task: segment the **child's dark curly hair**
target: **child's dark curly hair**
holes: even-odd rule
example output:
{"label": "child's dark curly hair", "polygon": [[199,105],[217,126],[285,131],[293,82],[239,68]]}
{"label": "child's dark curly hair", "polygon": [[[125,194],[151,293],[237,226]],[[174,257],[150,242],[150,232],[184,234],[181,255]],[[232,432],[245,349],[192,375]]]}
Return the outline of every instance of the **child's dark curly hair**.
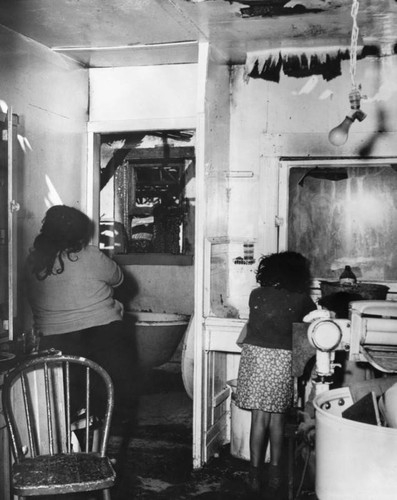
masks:
{"label": "child's dark curly hair", "polygon": [[[87,246],[92,235],[93,226],[91,220],[83,213],[77,209],[63,205],[57,205],[50,208],[46,213],[39,235],[35,238],[33,246],[29,253],[28,261],[31,271],[39,280],[43,280],[48,276],[52,274],[61,274],[64,270],[64,260],[65,255],[70,261],[78,259],[70,254],[77,253]],[[55,264],[58,258],[58,266]]]}
{"label": "child's dark curly hair", "polygon": [[299,253],[291,251],[285,251],[283,252],[271,254],[267,256],[263,256],[260,261],[256,273],[256,281],[262,286],[269,286],[286,289],[293,292],[309,292],[311,281],[310,266],[309,262],[304,256]]}

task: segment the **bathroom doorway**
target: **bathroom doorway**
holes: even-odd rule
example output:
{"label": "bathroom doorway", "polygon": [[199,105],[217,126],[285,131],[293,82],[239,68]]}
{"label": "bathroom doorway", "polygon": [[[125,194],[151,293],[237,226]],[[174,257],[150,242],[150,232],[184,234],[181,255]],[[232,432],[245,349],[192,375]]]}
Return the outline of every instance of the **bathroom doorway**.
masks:
{"label": "bathroom doorway", "polygon": [[93,205],[97,207],[98,244],[100,248],[121,266],[125,279],[129,284],[121,299],[125,310],[125,318],[134,322],[133,334],[136,342],[137,362],[145,371],[162,368],[159,363],[166,364],[166,369],[182,375],[182,351],[194,309],[194,261],[196,212],[195,129],[179,129],[143,130],[94,134],[97,155],[96,170],[93,175],[97,187]]}
{"label": "bathroom doorway", "polygon": [[[156,421],[160,424],[172,414],[172,425],[180,426],[192,444],[193,401],[191,391],[194,364],[189,364],[190,370],[187,383],[182,373],[182,353],[185,339],[192,336],[192,322],[194,307],[195,268],[194,263],[196,222],[196,130],[190,127],[140,130],[133,127],[132,131],[114,131],[111,124],[102,124],[88,135],[89,146],[87,188],[87,210],[97,225],[96,243],[121,266],[126,282],[134,282],[134,293],[122,299],[126,314],[135,319],[134,338],[144,340],[137,348],[138,356],[132,362],[138,365],[135,391],[138,401],[136,418],[137,430]],[[151,330],[159,315],[168,318],[175,315],[187,321],[182,329],[178,324],[178,342],[172,348],[164,335],[155,332],[149,343],[146,328]],[[170,353],[166,360],[151,356],[154,350]],[[191,447],[187,455],[193,454]]]}
{"label": "bathroom doorway", "polygon": [[[196,196],[195,175],[195,129],[163,129],[97,134],[98,158],[97,164],[98,210],[99,247],[122,267],[125,279],[130,285],[131,293],[124,293],[122,300],[126,316],[135,319],[137,327],[135,334],[140,363],[145,366],[156,366],[167,357],[163,353],[171,352],[176,348],[175,356],[180,360],[184,335],[187,329],[178,323],[188,323],[194,311],[194,264]],[[149,329],[143,327],[148,321],[152,325],[160,323],[159,331],[153,331],[153,342],[147,339]],[[153,356],[153,350],[159,350],[159,356]],[[160,331],[169,335],[168,339]]]}

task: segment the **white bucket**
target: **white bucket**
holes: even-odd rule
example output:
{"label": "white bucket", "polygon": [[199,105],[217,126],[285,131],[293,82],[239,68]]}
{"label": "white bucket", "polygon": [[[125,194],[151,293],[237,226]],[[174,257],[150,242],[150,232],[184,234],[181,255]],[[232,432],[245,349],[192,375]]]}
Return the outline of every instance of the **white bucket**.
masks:
{"label": "white bucket", "polygon": [[322,393],[315,398],[314,405],[316,412],[316,494],[319,500],[389,500],[397,498],[397,429],[376,426],[357,422],[342,418],[341,413],[353,403],[349,388],[341,388]]}
{"label": "white bucket", "polygon": [[[249,461],[250,459],[250,449],[249,444],[250,438],[251,418],[251,414],[250,410],[245,410],[238,407],[234,401],[234,397],[237,386],[237,379],[227,381],[227,385],[232,389],[231,406],[231,425],[230,448],[231,455],[237,458]],[[266,451],[265,462],[270,462],[270,446],[268,446]]]}
{"label": "white bucket", "polygon": [[250,459],[250,454],[249,441],[251,421],[251,412],[246,410],[240,409],[232,398],[231,403],[231,428],[230,451],[231,455],[237,458],[249,461]]}

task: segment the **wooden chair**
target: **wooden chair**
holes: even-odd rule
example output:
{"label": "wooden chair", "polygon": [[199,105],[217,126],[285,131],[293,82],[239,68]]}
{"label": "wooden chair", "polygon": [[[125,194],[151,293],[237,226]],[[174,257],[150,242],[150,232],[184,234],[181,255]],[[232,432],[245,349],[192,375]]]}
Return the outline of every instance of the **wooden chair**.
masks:
{"label": "wooden chair", "polygon": [[[20,497],[30,496],[51,495],[102,490],[103,498],[110,499],[109,488],[114,485],[116,476],[113,468],[106,454],[114,402],[114,391],[112,381],[104,369],[90,360],[75,356],[48,353],[27,360],[18,365],[6,378],[3,389],[3,404],[5,417],[11,440],[11,446],[15,461],[12,467],[12,484],[13,492]],[[73,391],[71,391],[71,372],[76,378],[76,372],[82,375],[81,384],[85,398],[83,437],[80,437],[81,449],[73,449],[73,425],[71,411],[73,407]],[[93,437],[92,424],[93,416],[90,409],[93,405],[90,396],[94,384],[103,385],[104,403],[103,413],[99,421],[101,426],[98,452],[92,450]]]}

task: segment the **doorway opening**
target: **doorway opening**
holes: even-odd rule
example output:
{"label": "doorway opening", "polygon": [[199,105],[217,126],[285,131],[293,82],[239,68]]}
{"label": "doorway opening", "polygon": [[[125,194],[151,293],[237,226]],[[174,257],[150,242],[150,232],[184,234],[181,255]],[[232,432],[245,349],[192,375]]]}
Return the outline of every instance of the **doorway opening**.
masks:
{"label": "doorway opening", "polygon": [[[138,434],[144,431],[143,427],[155,425],[172,425],[185,436],[189,443],[184,452],[191,458],[192,454],[193,402],[182,373],[183,367],[183,353],[194,308],[194,267],[193,262],[195,243],[196,189],[195,158],[195,129],[160,129],[96,134],[95,143],[99,148],[98,165],[94,177],[99,188],[94,196],[94,206],[98,207],[99,247],[122,267],[125,282],[133,283],[134,295],[126,296],[124,290],[121,299],[124,306],[126,324],[136,346],[137,359],[132,361],[136,383],[134,390],[137,400],[134,431]],[[165,346],[170,327],[168,323],[178,323],[178,339],[168,359],[160,365],[152,360],[161,358],[175,339],[171,340]],[[164,322],[162,331],[156,331],[157,322]],[[181,315],[187,321],[181,334]],[[162,356],[157,357],[153,352],[157,350]]]}

